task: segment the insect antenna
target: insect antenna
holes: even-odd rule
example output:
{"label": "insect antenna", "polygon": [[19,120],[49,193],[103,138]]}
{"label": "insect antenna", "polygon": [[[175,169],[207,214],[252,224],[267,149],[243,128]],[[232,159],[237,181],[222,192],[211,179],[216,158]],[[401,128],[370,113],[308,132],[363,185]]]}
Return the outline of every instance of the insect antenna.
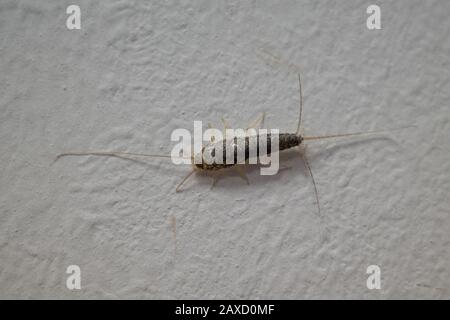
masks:
{"label": "insect antenna", "polygon": [[[126,152],[99,151],[87,151],[85,152],[68,152],[60,154],[55,158],[54,163],[58,160],[63,157],[70,156],[104,156],[117,157],[122,159],[131,160],[135,160],[131,157],[141,157],[164,158],[171,158],[173,157],[168,155],[150,154],[146,154]],[[181,187],[186,181],[196,170],[194,169],[186,176],[183,179],[176,188],[176,192],[179,192]],[[193,161],[193,156],[189,157],[179,157],[177,158],[190,159]]]}
{"label": "insect antenna", "polygon": [[[59,160],[60,158],[70,156],[104,156],[115,157],[127,160],[136,160],[131,157],[140,157],[163,158],[173,158],[168,155],[152,154],[132,153],[130,152],[110,151],[84,151],[80,152],[76,151],[77,152],[67,152],[57,155],[53,163]],[[187,159],[191,159],[192,162],[194,157],[181,157],[181,156],[177,158]]]}
{"label": "insect antenna", "polygon": [[62,153],[58,155],[57,156],[55,160],[56,161],[63,157],[70,156],[90,156],[88,155],[97,156],[110,156],[114,157],[133,156],[147,157],[164,158],[170,158],[172,157],[167,155],[149,154],[143,154],[137,153],[123,152],[101,151],[87,151],[85,152],[68,152]]}

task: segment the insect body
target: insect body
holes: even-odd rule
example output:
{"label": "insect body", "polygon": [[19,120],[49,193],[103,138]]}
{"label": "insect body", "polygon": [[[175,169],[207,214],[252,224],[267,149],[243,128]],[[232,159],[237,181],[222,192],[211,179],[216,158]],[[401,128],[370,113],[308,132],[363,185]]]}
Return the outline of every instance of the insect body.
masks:
{"label": "insect body", "polygon": [[[233,139],[224,139],[216,141],[212,140],[209,144],[202,148],[200,153],[190,156],[193,166],[193,170],[182,180],[176,188],[177,193],[188,178],[195,172],[201,171],[213,174],[213,187],[217,183],[220,173],[227,169],[234,168],[247,183],[249,182],[247,177],[241,166],[250,164],[250,145],[256,145],[258,155],[262,139],[266,139],[267,154],[271,154],[274,150],[271,150],[272,140],[275,136],[271,134],[263,135],[256,134],[243,137],[236,137]],[[314,190],[319,214],[320,212],[319,197],[314,177],[305,153],[305,141],[319,140],[333,138],[345,137],[376,133],[388,132],[388,130],[371,131],[319,136],[305,136],[301,133],[302,129],[302,113],[303,105],[302,88],[300,74],[298,74],[299,88],[299,115],[296,133],[279,133],[276,137],[278,140],[278,152],[296,147],[300,147],[300,154],[311,178],[314,188]],[[56,160],[65,156],[85,156],[89,155],[104,156],[111,156],[128,159],[136,157],[171,158],[169,155],[146,154],[112,151],[88,151],[84,152],[69,152],[63,153],[57,156]],[[223,161],[208,163],[204,161],[205,154],[210,154],[214,156],[219,149],[223,152]],[[264,121],[265,114],[263,113],[247,127],[247,132],[260,126]],[[227,161],[227,150],[232,150],[232,161]],[[238,156],[241,151],[244,155],[244,159],[240,160]],[[222,119],[226,130],[228,127],[226,121]],[[411,126],[394,129],[389,131],[397,130],[407,128]]]}
{"label": "insect body", "polygon": [[[250,146],[252,145],[256,146],[255,155],[259,155],[262,148],[266,148],[267,155],[271,154],[272,139],[276,138],[278,141],[278,151],[281,151],[292,148],[301,144],[303,138],[299,135],[288,133],[275,134],[270,134],[262,135],[257,134],[252,136],[238,137],[228,140],[225,139],[208,145],[201,150],[203,151],[197,155],[201,157],[194,157],[194,159],[202,159],[195,164],[196,169],[205,170],[219,170],[232,167],[239,164],[251,164],[250,160],[251,158]],[[214,162],[209,164],[204,161],[205,152],[214,156],[218,150],[222,151],[223,156],[220,163]],[[232,161],[227,161],[227,150],[230,150],[232,154]],[[238,156],[240,153],[244,155],[243,159],[239,161]],[[262,145],[261,139],[267,139],[263,146]],[[258,157],[256,157],[256,163],[259,161]]]}

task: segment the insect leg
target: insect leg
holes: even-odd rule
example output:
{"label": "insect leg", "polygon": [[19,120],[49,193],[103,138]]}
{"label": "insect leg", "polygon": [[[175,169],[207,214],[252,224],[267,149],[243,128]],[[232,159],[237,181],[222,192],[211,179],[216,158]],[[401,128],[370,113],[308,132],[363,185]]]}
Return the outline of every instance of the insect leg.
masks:
{"label": "insect leg", "polygon": [[250,185],[250,183],[245,171],[244,171],[243,167],[242,167],[238,165],[236,165],[235,168],[236,171],[243,180],[246,181],[247,185]]}
{"label": "insect leg", "polygon": [[176,192],[180,192],[180,189],[181,187],[186,181],[196,170],[194,168],[188,175],[184,177],[182,181],[180,182],[176,188]]}
{"label": "insect leg", "polygon": [[210,129],[214,130],[214,135],[212,136],[211,137],[210,142],[213,143],[215,142],[215,136],[216,132],[217,132],[215,128],[213,127],[211,123],[208,123],[208,129]]}
{"label": "insect leg", "polygon": [[246,130],[259,128],[259,127],[263,126],[265,118],[265,112],[263,112],[257,116],[248,126],[246,129]]}
{"label": "insect leg", "polygon": [[212,173],[213,182],[210,188],[211,190],[215,187],[217,183],[220,179],[221,173],[219,172],[216,172]]}
{"label": "insect leg", "polygon": [[221,120],[224,126],[224,128],[225,130],[230,128],[230,127],[227,121],[222,117]]}

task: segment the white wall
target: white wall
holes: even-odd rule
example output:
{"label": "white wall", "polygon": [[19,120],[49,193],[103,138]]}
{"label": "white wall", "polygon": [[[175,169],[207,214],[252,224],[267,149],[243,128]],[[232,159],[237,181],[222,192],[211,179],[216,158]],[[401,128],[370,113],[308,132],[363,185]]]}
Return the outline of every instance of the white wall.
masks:
{"label": "white wall", "polygon": [[[81,7],[81,30],[66,30],[66,3],[59,1],[5,1],[0,2],[0,298],[328,298],[450,298],[449,256],[450,156],[448,141],[450,134],[449,98],[450,94],[450,1],[433,1],[195,1],[195,5],[180,1],[71,1]],[[260,176],[258,170],[249,170],[250,187],[235,174],[224,178],[210,191],[211,178],[199,176],[188,181],[183,192],[175,194],[175,187],[190,168],[175,166],[164,160],[147,160],[143,163],[103,157],[64,158],[53,164],[56,155],[67,150],[119,150],[166,153],[171,151],[170,133],[176,128],[192,128],[194,119],[219,125],[223,115],[233,127],[242,127],[262,111],[267,111],[266,127],[295,131],[298,108],[298,87],[296,73],[299,66],[303,77],[305,135],[324,134],[392,128],[416,123],[417,128],[372,137],[310,143],[307,152],[319,191],[323,215],[317,216],[312,184],[296,152],[291,152],[280,159],[290,168],[273,177]],[[382,30],[366,29],[366,8],[371,4],[380,4]],[[66,267],[74,264],[81,267],[81,291],[66,289]],[[381,290],[366,289],[366,267],[377,264],[381,269]]]}

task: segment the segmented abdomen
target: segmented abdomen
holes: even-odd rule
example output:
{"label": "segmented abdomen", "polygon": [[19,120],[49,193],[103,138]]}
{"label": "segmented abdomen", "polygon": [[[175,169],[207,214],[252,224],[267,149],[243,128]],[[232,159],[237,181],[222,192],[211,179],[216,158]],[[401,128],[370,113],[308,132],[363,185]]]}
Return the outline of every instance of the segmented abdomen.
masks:
{"label": "segmented abdomen", "polygon": [[[237,164],[246,164],[250,163],[250,159],[256,159],[256,162],[259,163],[259,154],[265,154],[270,155],[272,152],[271,144],[273,135],[269,134],[265,135],[258,135],[240,138],[236,137],[232,140],[224,140],[208,144],[208,145],[204,147],[201,155],[203,160],[202,163],[195,164],[197,167],[206,170],[217,170],[233,166]],[[302,139],[301,137],[290,133],[282,133],[278,135],[278,147],[279,151],[285,150],[297,146],[301,143]],[[221,163],[217,160],[216,153],[222,151],[222,159]],[[267,139],[265,145],[260,139]],[[227,154],[227,151],[231,151],[231,154]]]}

